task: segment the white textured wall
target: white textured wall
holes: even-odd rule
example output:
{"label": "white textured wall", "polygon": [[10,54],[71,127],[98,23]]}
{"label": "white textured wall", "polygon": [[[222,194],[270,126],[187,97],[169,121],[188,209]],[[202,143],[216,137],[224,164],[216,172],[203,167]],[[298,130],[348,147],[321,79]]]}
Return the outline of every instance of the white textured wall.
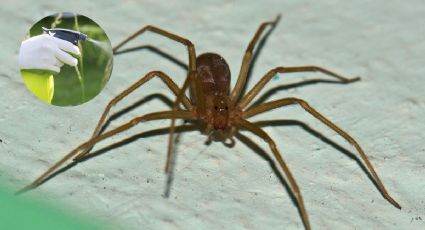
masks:
{"label": "white textured wall", "polygon": [[[390,193],[399,201],[404,209],[397,210],[384,199],[359,165],[336,148],[298,126],[271,126],[265,128],[276,141],[298,182],[314,229],[425,229],[425,151],[424,147],[425,111],[425,4],[421,1],[357,1],[352,3],[337,1],[275,1],[265,3],[241,1],[204,1],[187,1],[176,3],[169,1],[123,1],[119,4],[107,1],[2,1],[0,12],[1,47],[0,78],[0,171],[17,188],[29,182],[74,147],[89,137],[103,108],[111,98],[150,70],[161,70],[171,75],[180,85],[185,76],[183,69],[147,50],[116,57],[111,80],[102,93],[90,102],[78,107],[64,108],[50,106],[38,100],[28,92],[18,73],[17,56],[20,42],[28,28],[36,21],[47,15],[61,11],[72,11],[90,17],[103,27],[114,45],[145,24],[153,24],[188,38],[195,44],[198,53],[209,51],[217,52],[227,59],[235,80],[247,44],[261,21],[273,19],[280,12],[283,18],[267,41],[255,66],[250,85],[268,70],[279,65],[289,66],[310,64],[323,66],[349,76],[362,76],[362,81],[350,85],[316,84],[278,92],[271,98],[281,98],[289,95],[303,98],[355,138],[362,145]],[[51,180],[28,196],[38,195],[50,201],[67,205],[81,213],[111,222],[126,229],[304,229],[298,211],[267,162],[251,149],[239,142],[231,150],[220,143],[204,144],[206,137],[197,132],[183,134],[177,147],[178,155],[170,199],[164,199],[165,177],[163,173],[167,135],[156,135],[127,144],[76,166]],[[354,149],[340,137],[295,106],[259,116],[252,120],[281,119],[297,119],[342,147],[357,155]],[[185,47],[157,36],[147,35],[132,44],[151,44],[161,48],[182,61],[187,62]],[[122,108],[151,93],[160,92],[173,98],[159,80],[154,80],[116,109]],[[162,101],[154,100],[114,121],[110,128],[139,114],[168,108]],[[142,131],[166,126],[169,122],[150,122],[102,143],[97,149]],[[267,87],[326,77],[319,74],[282,75]],[[256,142],[269,153],[267,146],[259,139],[247,134]]]}

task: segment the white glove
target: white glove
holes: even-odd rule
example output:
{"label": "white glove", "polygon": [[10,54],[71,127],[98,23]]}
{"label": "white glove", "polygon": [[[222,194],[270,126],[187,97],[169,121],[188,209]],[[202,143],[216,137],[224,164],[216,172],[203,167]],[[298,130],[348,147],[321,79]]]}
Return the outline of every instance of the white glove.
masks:
{"label": "white glove", "polygon": [[58,73],[60,72],[60,68],[64,63],[74,67],[78,64],[78,60],[68,53],[80,55],[80,51],[78,47],[67,41],[51,36],[47,34],[42,35],[34,36],[22,42],[20,49],[19,58],[19,63],[20,69],[36,69],[49,70]]}

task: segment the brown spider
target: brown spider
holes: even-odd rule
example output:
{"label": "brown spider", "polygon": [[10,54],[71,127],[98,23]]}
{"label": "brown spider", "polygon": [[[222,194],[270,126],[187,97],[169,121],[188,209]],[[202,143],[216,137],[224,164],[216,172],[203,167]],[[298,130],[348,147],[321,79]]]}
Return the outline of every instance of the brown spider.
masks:
{"label": "brown spider", "polygon": [[[319,72],[339,80],[343,83],[349,83],[360,79],[358,78],[348,79],[326,69],[314,66],[284,67],[277,67],[266,73],[246,95],[241,96],[241,92],[246,82],[248,72],[253,56],[253,50],[264,30],[269,26],[275,26],[281,17],[279,15],[274,21],[262,23],[249,44],[244,55],[239,75],[235,87],[230,92],[230,70],[225,60],[217,54],[211,53],[205,53],[196,57],[194,45],[187,39],[150,25],[144,27],[120,43],[112,50],[116,53],[124,44],[147,31],[163,36],[187,46],[189,58],[188,75],[182,88],[178,87],[169,76],[160,71],[152,71],[110,101],[103,113],[91,138],[77,147],[55,164],[39,177],[21,191],[25,191],[36,187],[41,184],[66,161],[73,157],[75,161],[81,160],[89,154],[91,148],[97,143],[107,138],[124,131],[142,122],[161,119],[171,119],[171,124],[165,173],[170,174],[170,161],[172,154],[173,135],[175,130],[175,119],[183,119],[189,121],[199,121],[206,125],[206,132],[210,138],[218,137],[223,141],[234,136],[239,128],[243,128],[255,134],[268,143],[273,154],[287,178],[302,218],[305,228],[310,230],[310,224],[301,193],[293,176],[278,150],[274,141],[265,131],[255,124],[251,123],[247,119],[255,115],[284,106],[296,104],[342,136],[356,148],[382,194],[391,204],[400,209],[400,205],[389,195],[365,153],[354,139],[318,112],[302,99],[291,97],[268,102],[247,108],[250,103],[271,79],[278,73],[309,72]],[[152,113],[137,117],[122,125],[109,131],[101,133],[111,108],[130,93],[154,77],[159,77],[177,97],[172,110]],[[186,89],[190,87],[190,99],[186,95]],[[182,104],[185,109],[180,109]]]}

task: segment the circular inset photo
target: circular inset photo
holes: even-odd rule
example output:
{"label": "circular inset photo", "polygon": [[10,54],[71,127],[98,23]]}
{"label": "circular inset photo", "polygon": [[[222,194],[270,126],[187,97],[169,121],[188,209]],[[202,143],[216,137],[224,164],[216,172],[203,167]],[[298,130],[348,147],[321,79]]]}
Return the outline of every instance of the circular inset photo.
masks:
{"label": "circular inset photo", "polygon": [[28,89],[38,98],[50,104],[61,106],[73,106],[82,104],[90,100],[100,93],[108,81],[111,75],[113,64],[113,54],[110,42],[106,34],[100,26],[89,18],[84,16],[72,13],[58,13],[44,18],[33,25],[30,29],[21,45],[19,55],[19,66],[22,77]]}

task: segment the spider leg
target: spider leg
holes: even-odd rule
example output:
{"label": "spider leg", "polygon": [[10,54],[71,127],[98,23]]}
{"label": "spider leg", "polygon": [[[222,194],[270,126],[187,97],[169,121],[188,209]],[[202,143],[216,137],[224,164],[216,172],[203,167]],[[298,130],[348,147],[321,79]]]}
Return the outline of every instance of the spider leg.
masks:
{"label": "spider leg", "polygon": [[169,32],[159,28],[151,25],[148,25],[143,27],[128,37],[113,48],[114,53],[118,52],[120,48],[130,41],[141,35],[145,32],[149,31],[156,34],[163,36],[180,43],[188,47],[189,53],[189,62],[190,62],[196,58],[190,51],[190,47],[193,47],[193,44],[187,39],[175,34]]}
{"label": "spider leg", "polygon": [[273,101],[256,106],[245,111],[243,117],[246,118],[251,117],[257,114],[261,113],[277,108],[289,105],[295,104],[299,105],[306,111],[319,120],[327,126],[336,132],[354,146],[359,153],[362,159],[370,173],[374,179],[380,191],[384,197],[386,199],[393,205],[397,208],[401,210],[401,206],[390,196],[382,182],[368,158],[358,143],[348,134],[326,118],[313,108],[306,102],[302,99],[290,97],[291,98],[285,98],[278,100]]}
{"label": "spider leg", "polygon": [[[173,105],[173,111],[177,111],[179,106],[180,101],[184,98],[184,94],[187,89],[191,84],[191,83],[195,82],[195,89],[197,95],[203,95],[203,90],[201,85],[199,79],[197,79],[196,71],[191,71],[185,81]],[[164,172],[168,175],[170,175],[171,171],[171,163],[174,156],[173,148],[174,140],[173,135],[174,137],[175,129],[175,118],[171,116],[170,134],[169,134],[167,154],[167,158]],[[201,110],[201,111],[205,110],[205,107],[204,98],[200,96],[198,101],[196,102],[197,104],[197,109],[194,109],[194,112],[197,112],[197,110]]]}
{"label": "spider leg", "polygon": [[320,72],[326,75],[337,79],[341,81],[341,83],[350,83],[356,81],[360,79],[359,77],[353,78],[347,78],[326,69],[320,67],[314,66],[300,66],[296,67],[278,67],[271,70],[263,76],[253,88],[238,102],[238,106],[242,109],[246,107],[264,87],[276,74],[281,73],[285,73],[306,72]]}
{"label": "spider leg", "polygon": [[266,28],[266,27],[270,25],[275,26],[278,22],[280,19],[281,15],[279,14],[274,21],[264,22],[259,26],[254,36],[251,40],[248,46],[244,55],[239,74],[236,84],[231,93],[230,97],[233,104],[237,101],[245,84],[250,65],[253,57],[253,50],[259,39],[262,34]]}
{"label": "spider leg", "polygon": [[[78,163],[81,162],[85,161],[103,154],[116,148],[118,148],[124,145],[130,144],[141,139],[160,135],[169,134],[170,128],[169,124],[168,126],[149,130],[140,132],[129,137],[116,142],[110,144],[98,149],[94,152],[90,152],[78,161]],[[198,129],[197,125],[191,124],[182,124],[184,125],[180,125],[176,126],[176,132],[180,133],[183,132],[194,131]],[[50,175],[49,178],[61,171],[58,170],[53,174]]]}
{"label": "spider leg", "polygon": [[[128,37],[113,48],[113,52],[115,53],[119,51],[121,47],[122,47],[127,43],[137,37],[141,35],[145,32],[149,31],[156,34],[163,36],[180,43],[186,46],[188,50],[189,66],[189,70],[188,75],[193,74],[191,73],[196,72],[196,57],[195,48],[191,41],[185,38],[175,34],[151,25],[148,25],[143,27]],[[194,95],[194,100],[197,100],[199,98],[198,94],[195,90]],[[194,81],[192,82],[191,83],[191,89],[195,89],[196,82]]]}
{"label": "spider leg", "polygon": [[[142,78],[111,100],[105,108],[92,135],[92,137],[98,136],[107,120],[108,115],[112,107],[114,106],[120,101],[127,96],[132,92],[141,86],[155,77],[159,77],[169,88],[177,96],[180,91],[179,87],[177,86],[169,76],[162,72],[158,71],[152,71],[147,74]],[[190,111],[192,108],[190,101],[184,94],[183,96],[182,103],[186,109]],[[73,160],[77,161],[84,157],[89,151],[89,149],[80,152]]]}
{"label": "spider leg", "polygon": [[[113,52],[115,53],[128,42],[147,31],[158,34],[162,36],[166,37],[180,43],[186,46],[188,50],[189,62],[189,66],[188,75],[179,93],[173,106],[173,111],[177,111],[179,102],[184,98],[185,93],[186,89],[190,86],[193,95],[192,99],[195,105],[196,102],[197,107],[202,109],[205,105],[202,95],[202,88],[199,81],[196,76],[196,55],[195,48],[192,42],[185,38],[180,36],[161,29],[154,26],[148,25],[143,27],[130,36],[113,48]],[[170,135],[169,136],[167,155],[167,163],[164,171],[168,174],[170,170],[169,163],[172,156],[173,143],[173,139],[175,122],[175,118],[171,117]]]}
{"label": "spider leg", "polygon": [[[200,83],[196,77],[196,55],[194,45],[187,39],[153,26],[149,25],[142,28],[117,45],[112,51],[116,52],[124,45],[131,40],[140,35],[146,31],[150,31],[169,38],[173,40],[183,44],[187,46],[189,55],[189,68],[188,75],[180,91],[177,95],[176,101],[173,106],[173,111],[177,111],[179,102],[184,99],[186,89],[190,86],[193,92],[193,99],[196,103],[199,108],[204,108],[204,102],[202,96],[202,88],[200,85]],[[169,174],[170,170],[170,160],[172,157],[173,143],[173,139],[175,127],[175,118],[171,116],[171,122],[169,139],[168,143],[167,158],[165,169],[166,174]]]}
{"label": "spider leg", "polygon": [[278,162],[286,176],[289,181],[290,186],[291,184],[292,192],[294,193],[301,216],[306,229],[311,229],[309,220],[302,196],[298,186],[288,167],[277,148],[275,143],[273,140],[266,132],[256,125],[244,119],[240,119],[236,121],[236,125],[244,128],[250,131],[258,136],[268,143],[271,149],[274,156]]}
{"label": "spider leg", "polygon": [[[173,107],[173,111],[177,111],[179,103],[182,100],[187,88],[190,87],[193,94],[192,102],[197,105],[197,109],[202,111],[205,110],[205,104],[201,84],[198,79],[196,75],[196,57],[195,48],[193,44],[187,39],[172,33],[166,31],[154,26],[149,25],[142,28],[138,31],[133,34],[120,43],[113,49],[114,53],[118,52],[119,49],[127,43],[136,37],[147,31],[149,31],[169,38],[173,40],[183,44],[187,46],[189,55],[189,68],[188,75],[182,87],[180,92],[177,96],[176,100]],[[174,132],[175,120],[172,116],[171,121],[170,132],[168,144],[167,157],[167,162],[165,168],[165,173],[168,174],[170,173],[170,160],[173,155],[173,140]],[[260,26],[259,30],[251,43],[249,47],[251,54],[247,55],[246,59],[246,63],[247,67],[243,67],[248,69],[249,63],[251,59],[252,54],[252,50],[256,42],[267,24]]]}
{"label": "spider leg", "polygon": [[171,117],[184,119],[191,120],[196,118],[192,112],[188,111],[165,111],[161,112],[158,112],[146,114],[142,116],[137,117],[124,124],[102,134],[91,138],[87,141],[81,144],[70,152],[48,169],[41,175],[37,178],[29,185],[25,187],[16,193],[21,193],[32,189],[38,186],[50,175],[55,171],[68,160],[80,152],[92,147],[97,143],[109,137],[113,136],[126,130],[131,128],[141,122],[145,122],[153,120],[164,119],[170,119]]}

